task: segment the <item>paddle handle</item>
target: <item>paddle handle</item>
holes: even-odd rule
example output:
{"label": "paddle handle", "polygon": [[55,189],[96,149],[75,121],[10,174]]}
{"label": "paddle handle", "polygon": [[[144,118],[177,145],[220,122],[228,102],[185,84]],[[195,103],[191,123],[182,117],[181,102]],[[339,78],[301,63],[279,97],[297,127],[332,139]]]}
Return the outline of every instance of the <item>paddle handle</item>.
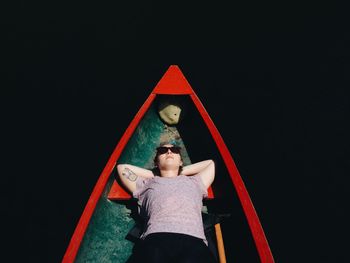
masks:
{"label": "paddle handle", "polygon": [[224,245],[222,233],[220,224],[218,223],[219,224],[215,224],[215,230],[217,243],[219,258],[219,262],[222,263],[226,263],[226,259]]}

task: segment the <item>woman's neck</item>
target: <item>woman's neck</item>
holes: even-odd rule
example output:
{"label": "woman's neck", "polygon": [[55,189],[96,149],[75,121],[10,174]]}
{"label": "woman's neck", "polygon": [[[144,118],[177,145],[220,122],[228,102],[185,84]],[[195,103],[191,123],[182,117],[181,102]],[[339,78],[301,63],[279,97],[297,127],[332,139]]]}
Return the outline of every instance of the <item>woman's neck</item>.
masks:
{"label": "woman's neck", "polygon": [[160,173],[161,177],[165,177],[170,178],[178,176],[178,170],[160,170]]}

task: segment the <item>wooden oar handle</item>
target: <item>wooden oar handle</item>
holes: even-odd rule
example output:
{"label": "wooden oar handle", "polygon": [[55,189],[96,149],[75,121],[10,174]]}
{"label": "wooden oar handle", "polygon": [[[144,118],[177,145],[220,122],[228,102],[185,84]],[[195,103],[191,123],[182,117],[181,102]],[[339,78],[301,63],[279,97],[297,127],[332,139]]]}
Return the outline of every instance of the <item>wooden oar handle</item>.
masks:
{"label": "wooden oar handle", "polygon": [[221,229],[221,227],[219,223],[217,224],[215,224],[215,230],[217,243],[219,258],[219,262],[222,263],[226,263],[226,259],[224,245]]}

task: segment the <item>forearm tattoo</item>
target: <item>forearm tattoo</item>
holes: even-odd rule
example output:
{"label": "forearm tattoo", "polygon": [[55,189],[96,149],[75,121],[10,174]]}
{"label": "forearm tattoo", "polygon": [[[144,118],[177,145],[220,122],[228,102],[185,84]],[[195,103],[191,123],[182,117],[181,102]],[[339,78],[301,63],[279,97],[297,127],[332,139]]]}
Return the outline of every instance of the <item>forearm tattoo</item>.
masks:
{"label": "forearm tattoo", "polygon": [[138,177],[133,171],[126,167],[126,169],[125,167],[122,173],[122,175],[128,179],[128,180],[133,181],[133,182],[137,180]]}

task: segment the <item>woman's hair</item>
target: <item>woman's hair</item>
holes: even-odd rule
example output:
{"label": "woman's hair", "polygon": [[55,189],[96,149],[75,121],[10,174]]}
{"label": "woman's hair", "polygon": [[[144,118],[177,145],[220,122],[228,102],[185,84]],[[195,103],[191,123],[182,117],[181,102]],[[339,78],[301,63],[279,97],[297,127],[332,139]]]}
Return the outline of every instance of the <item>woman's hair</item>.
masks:
{"label": "woman's hair", "polygon": [[[158,165],[158,158],[160,154],[157,150],[156,153],[156,154],[154,158],[154,168],[152,169],[153,173],[157,176],[160,176],[160,171]],[[175,144],[171,143],[163,143],[159,145],[159,147],[163,146],[167,144],[171,145],[176,146]],[[178,175],[181,174],[182,170],[182,168],[184,167],[180,166],[178,171]],[[180,157],[182,161],[182,156],[180,151]]]}

